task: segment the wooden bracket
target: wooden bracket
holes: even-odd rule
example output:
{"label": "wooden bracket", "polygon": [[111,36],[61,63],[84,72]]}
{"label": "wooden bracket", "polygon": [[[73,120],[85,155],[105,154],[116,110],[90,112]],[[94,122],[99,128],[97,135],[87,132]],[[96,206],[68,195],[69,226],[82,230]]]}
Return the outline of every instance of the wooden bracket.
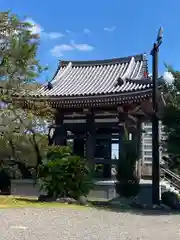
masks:
{"label": "wooden bracket", "polygon": [[138,121],[138,119],[130,114],[128,114],[128,118],[132,120],[133,122],[137,123]]}

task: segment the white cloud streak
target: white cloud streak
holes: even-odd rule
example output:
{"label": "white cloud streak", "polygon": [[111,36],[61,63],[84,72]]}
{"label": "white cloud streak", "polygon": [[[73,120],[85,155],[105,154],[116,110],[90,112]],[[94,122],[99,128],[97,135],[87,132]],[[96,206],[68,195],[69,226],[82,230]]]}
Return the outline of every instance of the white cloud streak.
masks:
{"label": "white cloud streak", "polygon": [[93,46],[85,43],[76,44],[74,41],[71,41],[71,46],[75,49],[79,50],[80,51],[91,51],[95,48]]}
{"label": "white cloud streak", "polygon": [[105,26],[104,31],[111,32],[115,31],[116,30],[116,26],[111,26],[113,27],[106,27]]}
{"label": "white cloud streak", "polygon": [[46,34],[48,35],[50,39],[56,39],[64,37],[65,35],[59,32],[51,32]]}
{"label": "white cloud streak", "polygon": [[65,44],[57,45],[52,48],[50,52],[51,52],[52,55],[56,57],[60,57],[64,55],[65,52],[73,51],[74,50],[86,52],[91,51],[94,49],[94,46],[84,43],[80,44],[77,44],[73,41],[71,41],[71,44]]}
{"label": "white cloud streak", "polygon": [[91,31],[87,28],[86,28],[83,30],[84,34],[88,34],[87,35],[91,33]]}
{"label": "white cloud streak", "polygon": [[60,44],[62,45],[58,45],[54,46],[52,50],[51,51],[52,56],[59,57],[63,56],[64,54],[64,52],[72,51],[73,49],[74,48],[70,45],[64,44]]}
{"label": "white cloud streak", "polygon": [[50,39],[57,39],[61,38],[65,36],[63,33],[57,32],[45,32],[44,29],[33,20],[29,18],[24,21],[27,22],[31,24],[33,26],[29,29],[32,33],[33,34],[38,34],[42,36],[43,37]]}
{"label": "white cloud streak", "polygon": [[92,51],[94,48],[92,45],[86,44],[74,44],[74,48],[81,51]]}
{"label": "white cloud streak", "polygon": [[73,32],[72,31],[67,29],[66,32],[67,33],[69,34]]}
{"label": "white cloud streak", "polygon": [[29,28],[31,29],[29,29],[32,33],[33,34],[39,34],[44,31],[42,27],[41,29],[41,26],[36,23],[35,22],[35,21],[30,18],[26,18],[28,19],[25,19],[25,22],[29,23],[33,26]]}

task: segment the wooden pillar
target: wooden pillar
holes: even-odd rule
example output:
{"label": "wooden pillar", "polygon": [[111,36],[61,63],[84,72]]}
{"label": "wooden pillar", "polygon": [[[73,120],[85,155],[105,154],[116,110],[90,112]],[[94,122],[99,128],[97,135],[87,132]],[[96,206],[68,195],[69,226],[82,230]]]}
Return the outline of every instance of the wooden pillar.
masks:
{"label": "wooden pillar", "polygon": [[140,158],[141,156],[141,137],[142,131],[141,126],[141,122],[138,118],[136,125],[136,130],[134,134],[133,132],[133,136],[132,140],[134,140],[136,144],[136,148],[138,159],[137,158],[136,171],[137,175],[140,180],[141,178],[141,174],[142,162]]}
{"label": "wooden pillar", "polygon": [[119,147],[118,154],[118,160],[122,159],[121,158],[121,155],[123,150],[123,146],[124,130],[124,122],[123,124],[124,119],[121,119],[121,115],[122,116],[120,112],[118,112],[118,143]]}
{"label": "wooden pillar", "polygon": [[61,114],[58,110],[55,116],[55,130],[54,134],[53,139],[54,144],[57,145],[63,146],[67,145],[67,132],[64,126],[63,121],[64,117],[63,114]]}
{"label": "wooden pillar", "polygon": [[141,179],[142,171],[141,172],[142,168],[142,164],[141,153],[141,144],[142,132],[141,121],[142,120],[138,119],[137,126],[137,147],[138,155],[137,170],[137,175],[139,179]]}
{"label": "wooden pillar", "polygon": [[111,160],[111,138],[109,135],[109,138],[105,140],[105,154],[104,158],[105,160],[103,170],[103,178],[108,179],[112,178],[111,177],[111,165],[112,167]]}
{"label": "wooden pillar", "polygon": [[95,139],[95,131],[96,133],[94,117],[93,113],[89,112],[87,113],[86,122],[86,159],[89,165],[93,170],[94,168],[94,163],[95,147],[96,146]]}
{"label": "wooden pillar", "polygon": [[73,152],[74,154],[83,158],[84,158],[84,138],[78,134],[76,133],[74,138],[73,147]]}

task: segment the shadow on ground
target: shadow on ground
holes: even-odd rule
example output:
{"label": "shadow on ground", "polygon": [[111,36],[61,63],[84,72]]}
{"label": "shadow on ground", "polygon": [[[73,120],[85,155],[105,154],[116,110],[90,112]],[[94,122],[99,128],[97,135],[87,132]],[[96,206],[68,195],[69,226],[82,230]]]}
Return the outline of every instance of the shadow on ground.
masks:
{"label": "shadow on ground", "polygon": [[[109,201],[89,201],[89,206],[98,210],[103,210],[115,212],[125,212],[138,215],[145,215],[150,216],[155,215],[159,216],[160,215],[179,215],[180,213],[180,211],[175,210],[163,209],[149,209],[137,208],[133,208],[129,205],[126,205],[119,202],[120,203],[115,203],[111,200]],[[14,199],[19,202],[24,202],[24,201],[31,204],[37,203],[41,203],[37,200],[39,199],[20,198],[19,199],[18,197]]]}
{"label": "shadow on ground", "polygon": [[115,212],[125,212],[137,215],[145,215],[150,216],[155,215],[159,216],[160,215],[178,215],[180,214],[180,210],[172,210],[164,208],[162,209],[153,209],[149,207],[150,208],[134,208],[127,204],[126,205],[121,203],[120,201],[115,203],[112,200],[104,202],[105,201],[90,201],[90,205],[97,209],[101,210],[105,210]]}
{"label": "shadow on ground", "polygon": [[33,199],[22,197],[24,198],[17,197],[13,199],[16,199],[14,200],[18,202],[22,202],[33,203],[31,204],[36,203],[41,203],[37,200],[39,199],[31,198]]}

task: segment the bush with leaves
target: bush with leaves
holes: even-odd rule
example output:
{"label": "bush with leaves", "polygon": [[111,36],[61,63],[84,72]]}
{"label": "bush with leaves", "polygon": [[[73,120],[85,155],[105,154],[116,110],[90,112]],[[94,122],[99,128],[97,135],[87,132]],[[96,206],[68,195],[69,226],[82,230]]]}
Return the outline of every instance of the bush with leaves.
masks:
{"label": "bush with leaves", "polygon": [[164,130],[166,135],[166,138],[164,142],[164,146],[167,150],[168,155],[171,156],[169,160],[169,166],[168,166],[171,170],[177,174],[180,174],[180,121],[180,72],[175,70],[171,67],[167,65],[166,65],[168,72],[173,75],[173,79],[172,83],[165,81],[162,89],[165,97],[166,105],[163,112],[162,119],[161,119],[164,126]]}
{"label": "bush with leaves", "polygon": [[179,208],[180,206],[180,199],[179,195],[174,192],[168,191],[164,192],[163,192],[161,196],[162,203],[174,209]]}
{"label": "bush with leaves", "polygon": [[140,188],[138,176],[137,178],[136,173],[136,162],[138,158],[136,143],[135,141],[131,140],[127,140],[127,138],[125,138],[123,142],[121,155],[119,161],[119,163],[117,167],[117,172],[116,177],[117,181],[116,186],[116,191],[120,196],[128,198],[136,196],[139,192]]}
{"label": "bush with leaves", "polygon": [[11,180],[9,175],[7,171],[5,170],[7,169],[4,169],[2,161],[0,161],[0,194],[3,195],[1,194],[6,195],[10,195],[11,193]]}
{"label": "bush with leaves", "polygon": [[43,160],[43,163],[39,167],[38,179],[40,180],[40,189],[46,192],[48,197],[53,197],[57,198],[58,197],[62,198],[67,197],[73,198],[77,200],[81,196],[87,196],[89,192],[93,187],[92,176],[90,171],[87,165],[86,161],[78,156],[73,155],[68,147],[51,146],[48,151],[47,156],[48,158]]}

